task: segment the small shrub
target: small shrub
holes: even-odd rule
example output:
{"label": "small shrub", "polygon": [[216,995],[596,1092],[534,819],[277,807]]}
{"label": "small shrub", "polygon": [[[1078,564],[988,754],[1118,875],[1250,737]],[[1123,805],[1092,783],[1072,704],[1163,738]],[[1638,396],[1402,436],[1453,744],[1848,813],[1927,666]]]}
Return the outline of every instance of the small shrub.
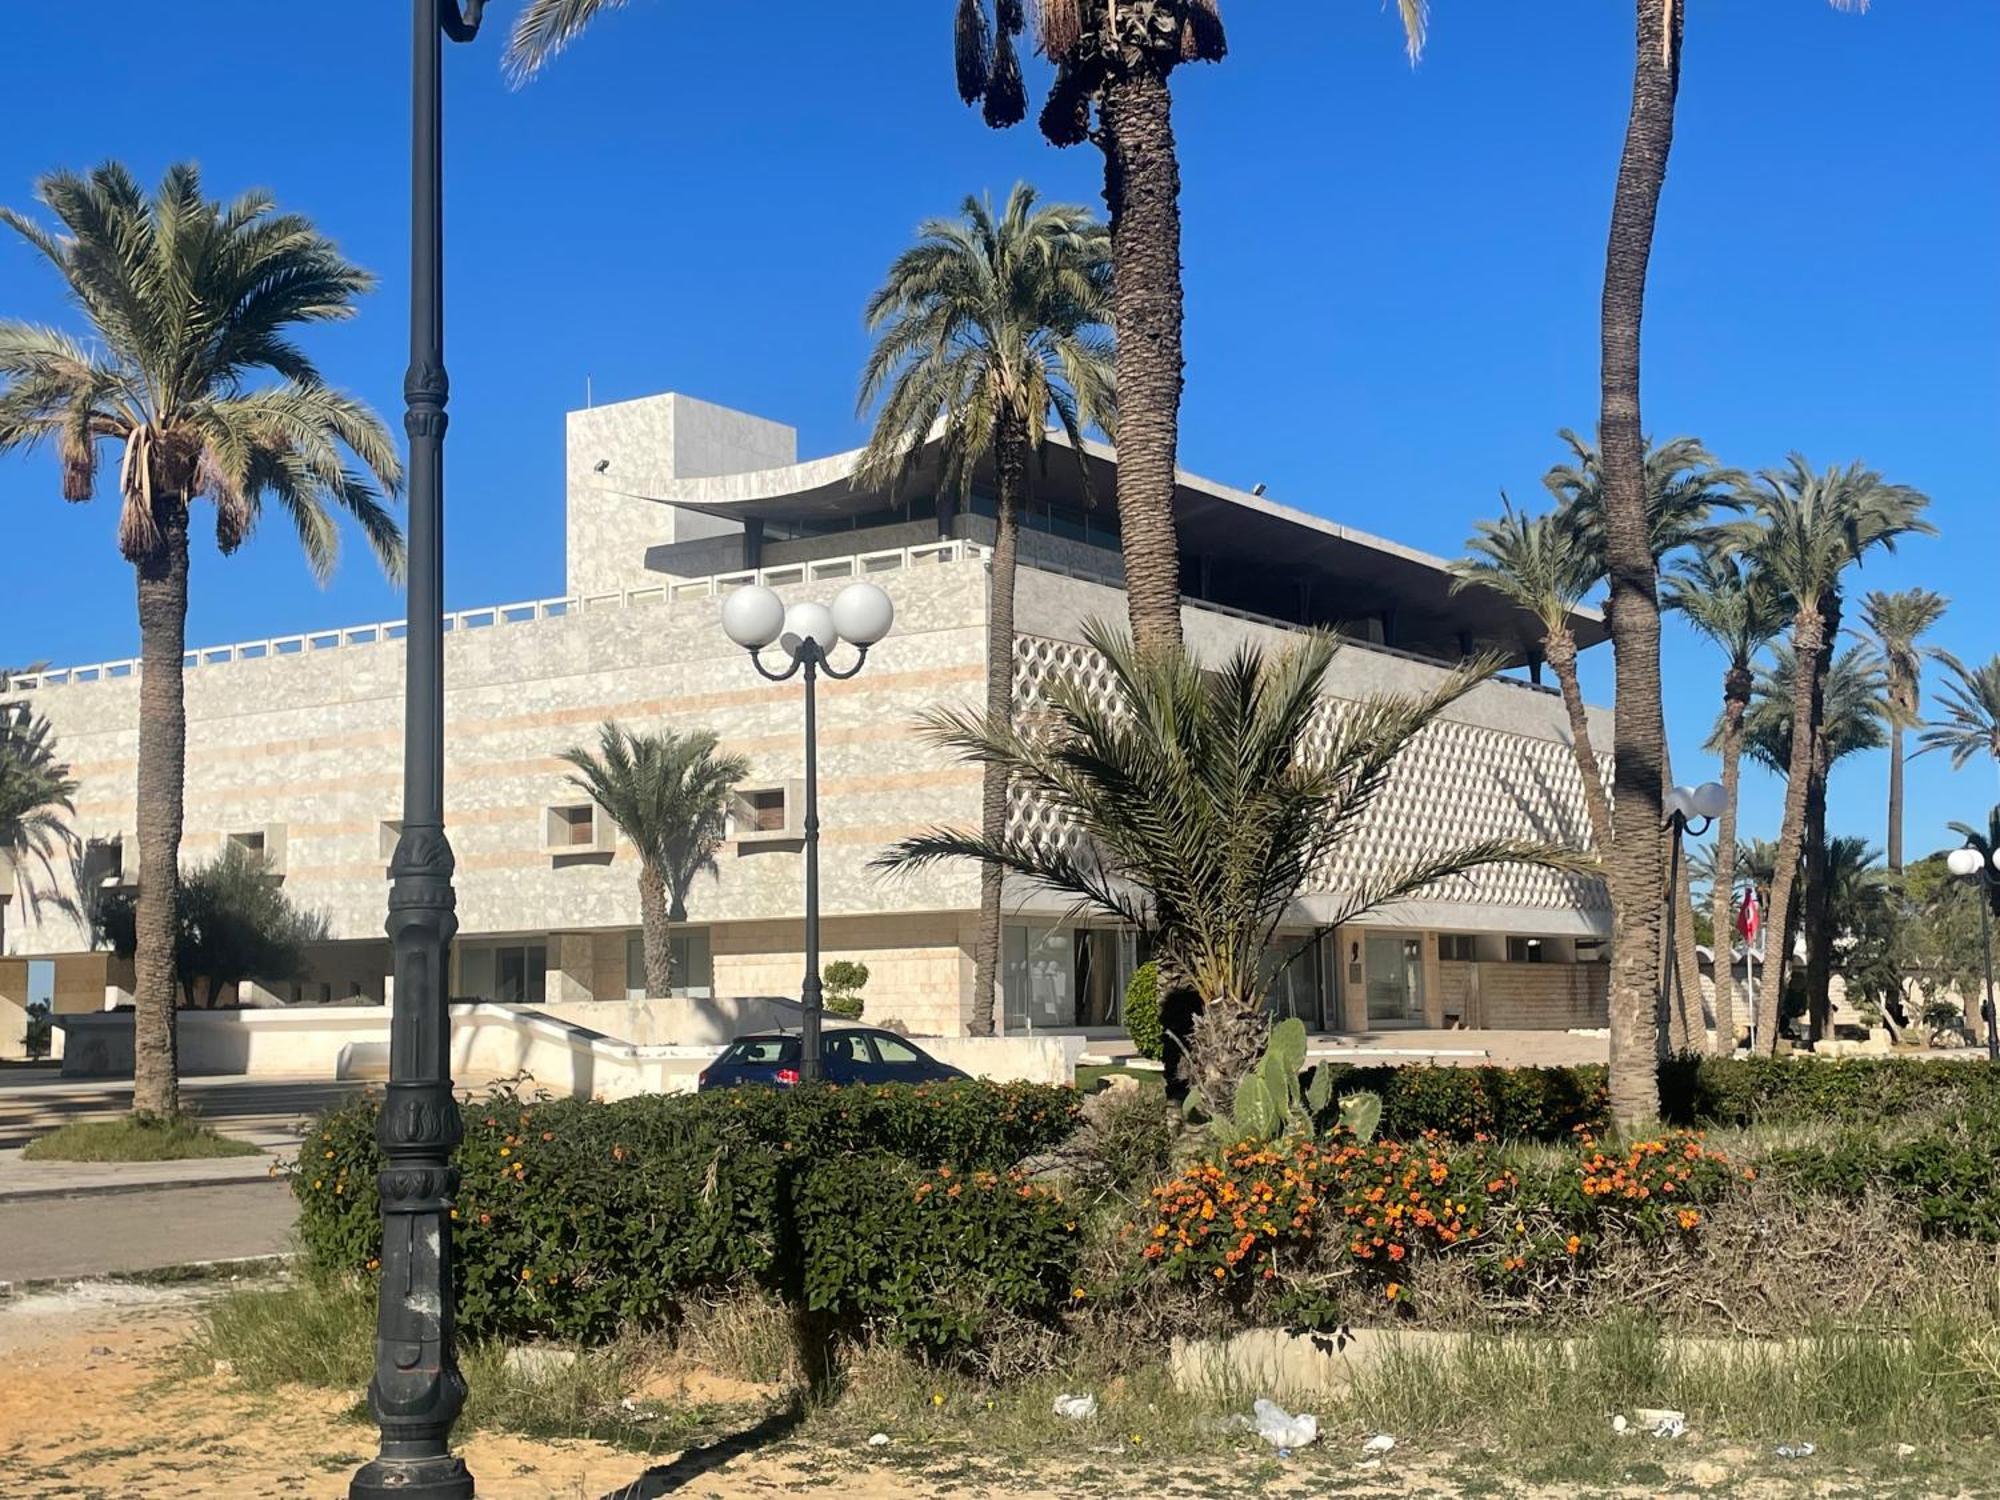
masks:
{"label": "small shrub", "polygon": [[1107,1183],[1121,1193],[1150,1187],[1169,1171],[1178,1130],[1178,1111],[1160,1088],[1139,1087],[1106,1090],[1089,1098],[1084,1107],[1087,1153],[1103,1170]]}
{"label": "small shrub", "polygon": [[861,992],[869,981],[870,971],[865,964],[851,960],[835,960],[825,965],[822,971],[823,1005],[828,1012],[852,1020],[860,1020],[864,1012],[864,999]]}
{"label": "small shrub", "polygon": [[1161,1019],[1158,969],[1156,963],[1148,962],[1135,970],[1125,990],[1123,1016],[1128,1034],[1141,1056],[1156,1061],[1164,1060],[1164,1031]]}
{"label": "small shrub", "polygon": [[73,1121],[28,1143],[21,1152],[25,1160],[88,1162],[141,1162],[250,1156],[262,1154],[256,1144],[224,1136],[184,1115],[166,1119],[130,1114],[114,1120]]}
{"label": "small shrub", "polygon": [[[531,1101],[504,1093],[462,1104],[454,1261],[461,1325],[468,1334],[603,1340],[624,1326],[657,1327],[672,1322],[682,1302],[753,1284],[790,1294],[799,1285],[798,1242],[791,1209],[816,1174],[849,1172],[849,1158],[867,1158],[881,1186],[881,1161],[898,1160],[912,1170],[1000,1171],[1069,1137],[1077,1122],[1080,1098],[1069,1088],[973,1081],[941,1085],[734,1091],[688,1096],[647,1096],[606,1104],[583,1100]],[[375,1183],[381,1160],[374,1136],[379,1099],[364,1095],[323,1116],[307,1135],[290,1177],[301,1208],[299,1232],[313,1267],[324,1274],[371,1274],[379,1268],[380,1231]],[[976,1289],[980,1282],[954,1271],[936,1284]]]}
{"label": "small shrub", "polygon": [[798,1273],[805,1306],[851,1326],[871,1326],[893,1341],[944,1353],[976,1344],[994,1312],[1049,1319],[1072,1300],[1080,1238],[1078,1213],[1059,1194],[1012,1173],[916,1169],[897,1157],[880,1155],[833,1158],[794,1178],[791,1207],[798,1240]]}

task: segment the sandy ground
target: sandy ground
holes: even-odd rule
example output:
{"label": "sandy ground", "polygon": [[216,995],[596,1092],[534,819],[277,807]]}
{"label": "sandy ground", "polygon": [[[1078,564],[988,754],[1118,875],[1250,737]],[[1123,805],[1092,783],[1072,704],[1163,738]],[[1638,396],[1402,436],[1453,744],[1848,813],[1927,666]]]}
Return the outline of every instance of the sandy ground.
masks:
{"label": "sandy ground", "polygon": [[[351,1397],[301,1388],[252,1395],[226,1375],[166,1378],[174,1350],[193,1327],[202,1293],[185,1289],[89,1283],[0,1303],[0,1493],[10,1500],[223,1497],[233,1500],[334,1500],[370,1450],[371,1429],[350,1420]],[[486,1500],[654,1500],[665,1495],[703,1500],[802,1494],[886,1500],[996,1494],[1043,1500],[1142,1493],[1174,1500],[1216,1500],[1251,1493],[1274,1497],[1499,1495],[1547,1500],[1577,1491],[1522,1485],[1490,1472],[1473,1474],[1417,1453],[1370,1466],[1318,1449],[1309,1465],[1252,1455],[1234,1463],[1142,1463],[1112,1448],[1101,1461],[1023,1472],[965,1456],[788,1437],[776,1418],[759,1425],[751,1408],[742,1435],[661,1459],[584,1441],[534,1441],[503,1435],[472,1433],[462,1448]],[[1630,1484],[1590,1490],[1596,1496],[1723,1493],[1748,1499],[1864,1493],[1817,1476],[1747,1478],[1744,1455],[1711,1454],[1632,1475]],[[761,1394],[730,1382],[709,1382],[685,1395],[712,1403]],[[1964,1490],[1896,1487],[1896,1494],[1971,1493]]]}

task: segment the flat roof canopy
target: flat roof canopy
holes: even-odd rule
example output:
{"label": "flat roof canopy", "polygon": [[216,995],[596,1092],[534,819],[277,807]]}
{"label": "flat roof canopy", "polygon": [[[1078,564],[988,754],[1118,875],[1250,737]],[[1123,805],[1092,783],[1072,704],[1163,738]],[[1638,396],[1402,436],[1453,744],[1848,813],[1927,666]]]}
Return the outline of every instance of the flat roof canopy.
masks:
{"label": "flat roof canopy", "polygon": [[[1183,471],[1177,475],[1175,506],[1186,593],[1221,604],[1306,624],[1383,619],[1392,645],[1452,657],[1466,645],[1503,652],[1512,665],[1524,662],[1542,633],[1536,617],[1486,588],[1452,589],[1455,580],[1444,559]],[[895,503],[883,489],[854,484],[859,449],[778,469],[679,481],[654,498],[725,519],[820,524],[882,512]],[[1088,488],[1064,437],[1052,433],[1032,479],[1036,502],[1103,516],[1107,533],[1115,524],[1116,457],[1112,448],[1087,442]],[[1578,647],[1593,646],[1608,638],[1601,612],[1581,607],[1570,616]],[[934,492],[938,470],[934,445],[920,460],[902,495]],[[990,462],[975,479],[975,489],[992,493]]]}

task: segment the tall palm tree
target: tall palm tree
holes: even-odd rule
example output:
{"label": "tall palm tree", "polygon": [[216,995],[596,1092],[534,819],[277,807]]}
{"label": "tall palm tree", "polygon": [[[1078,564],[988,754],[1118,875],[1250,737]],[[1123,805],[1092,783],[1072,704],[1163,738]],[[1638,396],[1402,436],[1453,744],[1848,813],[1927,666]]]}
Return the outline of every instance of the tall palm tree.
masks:
{"label": "tall palm tree", "polygon": [[[1109,238],[1104,226],[1078,205],[1038,205],[1033,188],[1017,184],[997,220],[988,205],[968,197],[961,220],[931,220],[920,227],[918,244],[900,255],[866,308],[867,323],[878,339],[862,377],[861,408],[881,404],[857,477],[863,483],[897,486],[921,457],[933,432],[941,432],[942,486],[969,498],[977,465],[991,458],[997,499],[986,651],[986,714],[997,723],[1012,720],[1016,578],[1020,521],[1030,488],[1030,465],[1053,419],[1067,434],[1087,492],[1090,484],[1082,437],[1088,425],[1115,433],[1115,374],[1111,339]],[[1003,870],[990,862],[982,870],[980,922],[976,950],[972,1035],[992,1035],[1000,955]],[[983,776],[982,830],[990,840],[1004,833],[1009,791],[1001,768],[988,765]]]}
{"label": "tall palm tree", "polygon": [[[1751,702],[1755,657],[1781,632],[1788,612],[1783,599],[1762,576],[1745,566],[1739,557],[1717,546],[1709,546],[1684,561],[1665,580],[1665,607],[1678,613],[1694,630],[1721,648],[1726,657],[1722,688],[1722,715],[1717,737],[1726,802],[1717,824],[1715,865],[1709,894],[1717,951],[1726,951],[1737,875],[1735,864],[1744,716]],[[1715,1050],[1723,1056],[1734,1050],[1736,1036],[1733,986],[1724,963],[1715,967]]]}
{"label": "tall palm tree", "polygon": [[[1615,665],[1614,742],[1616,815],[1629,827],[1660,825],[1664,806],[1666,736],[1660,679],[1660,628],[1656,570],[1651,566],[1645,498],[1640,382],[1641,325],[1657,212],[1672,145],[1685,20],[1685,0],[1635,0],[1635,57],[1632,100],[1612,204],[1600,314],[1600,438],[1603,445],[1606,557],[1611,583],[1610,619]],[[1635,838],[1619,845],[1609,873],[1614,910],[1614,963],[1611,992],[1612,1108],[1618,1119],[1634,1122],[1658,1115],[1658,1092],[1650,987],[1659,969],[1660,904],[1652,898],[1663,886],[1663,847]],[[1839,9],[1855,0],[1830,0]]]}
{"label": "tall palm tree", "polygon": [[[1042,0],[1035,13],[1036,45],[1056,66],[1056,77],[1040,122],[1047,139],[1062,147],[1095,139],[1105,154],[1105,189],[1114,264],[1114,322],[1118,330],[1117,375],[1123,410],[1117,476],[1119,520],[1130,622],[1141,650],[1180,642],[1181,576],[1173,507],[1183,371],[1179,167],[1172,117],[1171,74],[1184,61],[1220,61],[1227,49],[1217,0]],[[1030,22],[1023,0],[957,0],[955,18],[956,73],[961,98],[982,104],[984,119],[993,128],[1010,128],[1026,116],[1026,97],[1015,42]]]}
{"label": "tall palm tree", "polygon": [[1953,678],[1940,698],[1946,710],[1945,719],[1925,722],[1919,754],[1941,749],[1948,754],[1953,769],[1960,769],[1978,753],[1990,756],[2000,772],[2000,653],[1981,666],[1969,667],[1948,652],[1937,653]]}
{"label": "tall palm tree", "polygon": [[[1827,922],[1823,877],[1825,784],[1831,760],[1822,726],[1829,724],[1828,671],[1834,665],[1831,648],[1841,625],[1843,575],[1876,548],[1893,550],[1899,537],[1935,530],[1921,518],[1929,500],[1911,487],[1892,483],[1858,463],[1815,472],[1799,454],[1790,455],[1785,468],[1762,471],[1742,492],[1750,514],[1724,528],[1749,561],[1793,602],[1790,648],[1797,667],[1791,674],[1792,720],[1787,736],[1786,797],[1780,831],[1780,855],[1768,916],[1774,930],[1783,931],[1794,894],[1794,872],[1804,850],[1806,888],[1815,909],[1806,913],[1805,931],[1824,932]],[[1809,948],[1823,968],[1808,972],[1808,988],[1818,1003],[1831,976],[1822,955]],[[1775,1044],[1775,1010],[1759,1020],[1759,1038]],[[1823,1019],[1824,1003],[1814,1004],[1814,1019]]]}
{"label": "tall palm tree", "polygon": [[[44,897],[57,896],[55,862],[75,842],[66,817],[74,813],[73,796],[78,786],[67,764],[58,759],[52,725],[25,702],[0,703],[0,868],[10,875],[12,887],[21,897],[23,908],[32,912]],[[0,892],[0,955],[5,953],[6,892]],[[35,869],[51,884],[41,887],[34,882]]]}
{"label": "tall palm tree", "polygon": [[[1710,547],[1715,541],[1715,512],[1737,509],[1736,489],[1746,477],[1741,471],[1722,466],[1699,438],[1684,435],[1656,444],[1649,438],[1644,441],[1643,476],[1649,548],[1659,568],[1684,549]],[[1603,463],[1597,446],[1567,427],[1557,433],[1571,452],[1571,461],[1551,466],[1542,482],[1561,507],[1585,552],[1593,585],[1606,581],[1609,571]]]}
{"label": "tall palm tree", "polygon": [[[294,527],[312,573],[323,581],[333,569],[341,546],[336,511],[356,520],[386,570],[400,574],[403,540],[382,496],[401,487],[401,463],[390,432],[366,405],[330,387],[289,334],[300,325],[346,320],[374,281],[304,216],[279,212],[261,189],[224,204],[205,199],[196,167],[175,165],[149,200],[125,168],[113,162],[84,175],[54,172],[38,183],[38,196],[63,227],[56,232],[8,209],[0,217],[52,263],[94,336],[90,347],[55,329],[0,320],[0,453],[51,441],[60,460],[65,500],[92,498],[102,444],[118,445],[119,551],[135,570],[142,660],[138,727],[137,830],[141,875],[136,934],[134,1110],[163,1116],[178,1109],[173,952],[183,803],[186,724],[182,680],[193,502],[211,501],[218,549],[233,554],[271,501]],[[246,388],[264,370],[280,377],[274,385]]]}
{"label": "tall palm tree", "polygon": [[[1012,783],[1053,813],[1069,835],[1051,838],[1027,828],[990,840],[975,830],[940,828],[906,839],[877,859],[884,868],[921,868],[946,859],[987,860],[1101,914],[1151,933],[1164,988],[1192,990],[1202,1002],[1185,1058],[1195,1093],[1213,1114],[1228,1109],[1238,1078],[1260,1056],[1267,1029],[1261,962],[1274,932],[1307,882],[1366,816],[1405,747],[1493,670],[1477,662],[1448,674],[1428,692],[1367,697],[1328,723],[1319,690],[1337,643],[1313,633],[1274,658],[1248,643],[1210,670],[1181,649],[1142,651],[1106,627],[1093,624],[1085,636],[1110,673],[1108,693],[1077,677],[1054,683],[1045,720],[1026,731],[960,710],[934,709],[924,720],[931,740],[977,763],[1002,765]],[[1432,884],[1497,862],[1530,862],[1578,869],[1578,856],[1539,842],[1496,838],[1431,852],[1347,890],[1327,929]]]}
{"label": "tall palm tree", "polygon": [[699,873],[716,871],[714,855],[726,836],[728,799],[749,768],[744,757],[717,754],[717,736],[707,731],[641,733],[609,721],[600,726],[598,751],[573,746],[559,756],[577,771],[567,779],[603,809],[638,852],[643,955],[649,996],[669,996],[672,986],[671,925],[686,918],[686,897]]}
{"label": "tall palm tree", "polygon": [[[1685,549],[1709,546],[1714,540],[1714,511],[1735,506],[1734,488],[1744,477],[1739,471],[1723,468],[1699,439],[1683,435],[1656,445],[1649,439],[1642,441],[1647,543],[1656,573]],[[1571,461],[1551,467],[1543,481],[1577,535],[1592,586],[1610,578],[1609,542],[1603,462],[1598,449],[1571,429],[1562,429],[1559,435],[1571,451]],[[1678,981],[1663,987],[1668,1003],[1662,1017],[1669,1050],[1677,1053],[1699,1047],[1707,1031],[1701,1007],[1698,953],[1693,922],[1685,917],[1676,925],[1677,951],[1667,959]],[[1691,916],[1691,887],[1684,862],[1675,876],[1676,889],[1666,896]],[[1661,740],[1659,773],[1663,783],[1673,782],[1669,742]],[[1662,828],[1663,847],[1672,834]]]}
{"label": "tall palm tree", "polygon": [[1454,563],[1455,589],[1478,585],[1497,593],[1531,614],[1541,630],[1539,650],[1557,678],[1570,725],[1572,753],[1576,761],[1596,851],[1605,858],[1612,847],[1611,814],[1577,676],[1577,647],[1568,620],[1593,582],[1587,553],[1562,512],[1534,517],[1515,509],[1505,495],[1500,519],[1480,521],[1467,544],[1469,556]]}
{"label": "tall palm tree", "polygon": [[[1102,149],[1113,250],[1121,423],[1117,488],[1129,614],[1134,640],[1141,651],[1180,642],[1181,574],[1173,510],[1180,401],[1183,385],[1180,173],[1172,114],[1171,74],[1184,62],[1218,62],[1228,50],[1218,0],[1040,0],[1033,17],[1035,46],[1055,65],[1054,81],[1038,122],[1046,139],[1063,148],[1092,140]],[[1008,128],[1025,118],[1027,100],[1015,44],[1031,21],[1021,0],[955,0],[955,46],[958,92],[995,128]],[[1397,0],[1411,58],[1422,50],[1427,0]]]}
{"label": "tall palm tree", "polygon": [[1871,591],[1863,599],[1863,621],[1885,666],[1891,759],[1888,798],[1887,867],[1892,874],[1903,869],[1904,731],[1921,725],[1921,668],[1928,651],[1917,644],[1920,637],[1939,622],[1949,601],[1929,589],[1916,588],[1898,592]]}

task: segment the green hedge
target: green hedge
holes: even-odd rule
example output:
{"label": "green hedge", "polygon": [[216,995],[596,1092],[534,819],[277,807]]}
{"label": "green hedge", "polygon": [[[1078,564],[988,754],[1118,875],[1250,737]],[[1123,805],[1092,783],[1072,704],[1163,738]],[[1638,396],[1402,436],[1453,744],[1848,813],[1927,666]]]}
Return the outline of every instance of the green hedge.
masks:
{"label": "green hedge", "polygon": [[[650,1096],[618,1102],[530,1101],[504,1094],[463,1104],[455,1263],[461,1325],[468,1334],[602,1339],[623,1326],[667,1323],[682,1299],[704,1290],[754,1281],[843,1319],[871,1321],[893,1337],[948,1347],[974,1338],[985,1308],[1052,1313],[1068,1289],[1078,1230],[1057,1196],[1004,1175],[1014,1162],[1056,1144],[1074,1130],[1080,1101],[1072,1089],[971,1082],[857,1089],[745,1090],[694,1096]],[[292,1173],[303,1243],[316,1270],[372,1273],[379,1257],[377,1097],[367,1094],[322,1117],[308,1133]]]}
{"label": "green hedge", "polygon": [[1727,1125],[1815,1121],[1860,1124],[1893,1124],[1917,1116],[1955,1117],[1974,1109],[2000,1109],[2000,1072],[1978,1061],[1931,1058],[1770,1058],[1728,1059],[1681,1057],[1664,1063],[1661,1072],[1662,1114],[1674,1122]]}
{"label": "green hedge", "polygon": [[[1976,1112],[2000,1113],[2000,1072],[1980,1062],[1945,1059],[1859,1058],[1716,1059],[1688,1056],[1661,1064],[1662,1120],[1672,1125],[1693,1127],[1814,1122],[1894,1125],[1916,1119],[1957,1119]],[[1367,1089],[1383,1098],[1382,1136],[1413,1141],[1431,1130],[1450,1140],[1566,1140],[1580,1128],[1601,1131],[1609,1125],[1607,1069],[1596,1065],[1553,1068],[1362,1066],[1331,1062],[1335,1095]]]}

